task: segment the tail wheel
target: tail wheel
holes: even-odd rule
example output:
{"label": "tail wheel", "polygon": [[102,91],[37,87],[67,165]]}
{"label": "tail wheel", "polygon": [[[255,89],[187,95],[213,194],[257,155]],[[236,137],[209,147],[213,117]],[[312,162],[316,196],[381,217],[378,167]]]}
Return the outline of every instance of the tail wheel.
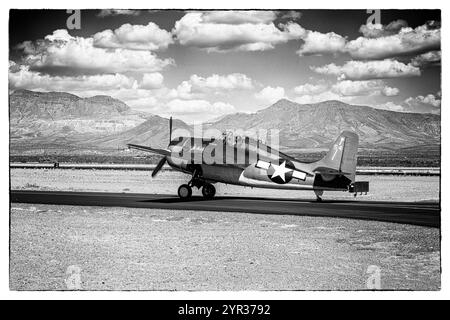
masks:
{"label": "tail wheel", "polygon": [[178,189],[178,196],[182,199],[187,199],[191,197],[192,195],[192,188],[186,184],[182,184]]}
{"label": "tail wheel", "polygon": [[314,191],[316,195],[316,198],[317,202],[322,202],[322,198],[321,198],[324,192],[323,190],[319,190],[315,189]]}
{"label": "tail wheel", "polygon": [[214,186],[212,184],[206,183],[202,188],[202,193],[205,199],[211,199],[215,196],[216,190]]}

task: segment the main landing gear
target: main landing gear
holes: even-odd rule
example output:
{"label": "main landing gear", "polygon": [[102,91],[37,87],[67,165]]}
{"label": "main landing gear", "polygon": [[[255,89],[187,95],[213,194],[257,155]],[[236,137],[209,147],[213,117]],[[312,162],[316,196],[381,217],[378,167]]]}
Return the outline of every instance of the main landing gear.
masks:
{"label": "main landing gear", "polygon": [[188,184],[184,184],[179,187],[178,190],[178,196],[182,199],[189,199],[192,195],[192,187],[197,187],[198,189],[202,188],[202,194],[205,199],[213,199],[216,193],[216,190],[213,184],[207,182],[200,178],[200,174],[196,171],[195,171],[191,180]]}
{"label": "main landing gear", "polygon": [[[201,187],[202,189],[202,194],[205,199],[210,199],[214,198],[216,191],[214,185],[205,182]],[[182,199],[189,199],[192,195],[192,187],[188,184],[182,184],[178,189],[178,196]],[[196,187],[200,188],[199,186]]]}
{"label": "main landing gear", "polygon": [[189,185],[185,184],[182,184],[178,189],[178,196],[182,199],[187,199],[191,197],[192,195],[192,189]]}
{"label": "main landing gear", "polygon": [[202,188],[202,193],[203,197],[207,199],[211,199],[214,198],[216,191],[215,186],[209,183],[205,183]]}

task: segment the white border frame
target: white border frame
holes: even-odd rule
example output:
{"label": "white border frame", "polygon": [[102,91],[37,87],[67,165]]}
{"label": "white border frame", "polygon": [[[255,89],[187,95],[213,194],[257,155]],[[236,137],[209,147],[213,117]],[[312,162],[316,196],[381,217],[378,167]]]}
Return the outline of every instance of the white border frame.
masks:
{"label": "white border frame", "polygon": [[[2,210],[0,220],[0,298],[5,299],[162,299],[249,299],[253,300],[258,299],[290,300],[295,299],[446,299],[450,297],[448,228],[450,211],[447,198],[449,187],[445,182],[449,180],[450,176],[445,166],[449,157],[449,127],[442,126],[441,141],[442,154],[441,159],[441,175],[442,239],[441,246],[442,268],[442,290],[438,292],[413,292],[393,291],[371,292],[302,292],[278,291],[274,292],[246,291],[234,292],[230,291],[218,292],[213,291],[197,292],[163,292],[159,291],[147,292],[21,292],[9,291],[9,153],[5,152],[9,147],[8,96],[8,66],[7,62],[9,54],[8,26],[9,8],[26,9],[36,8],[73,9],[124,8],[124,2],[119,0],[98,1],[88,0],[77,0],[72,8],[67,8],[67,2],[52,0],[42,0],[38,2],[29,0],[18,0],[11,7],[2,1],[0,13],[1,17],[1,58],[4,68],[1,96],[3,106],[0,119],[1,123],[0,148],[3,152],[0,165],[1,182],[0,193]],[[249,8],[278,9],[371,9],[366,7],[367,3],[355,0],[337,1],[315,0],[312,6],[305,2],[297,2],[282,0],[276,2],[270,1],[250,1],[228,0],[217,5],[217,2],[197,0],[186,1],[176,0],[166,0],[160,3],[151,1],[146,2],[134,0],[130,0],[126,2],[126,8],[151,9],[192,8],[245,9]],[[449,123],[449,112],[445,106],[447,102],[449,66],[446,62],[449,55],[447,22],[450,18],[448,14],[448,2],[432,0],[425,1],[411,0],[407,2],[387,0],[379,0],[374,4],[377,8],[386,9],[442,9],[442,49],[443,53],[442,78],[442,99],[441,124]]]}

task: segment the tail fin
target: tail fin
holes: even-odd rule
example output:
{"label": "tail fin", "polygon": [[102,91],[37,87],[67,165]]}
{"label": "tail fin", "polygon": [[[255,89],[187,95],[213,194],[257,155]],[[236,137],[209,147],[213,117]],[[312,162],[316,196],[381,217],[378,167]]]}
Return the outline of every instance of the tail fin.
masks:
{"label": "tail fin", "polygon": [[352,182],[355,181],[355,177],[358,145],[359,141],[358,135],[350,131],[344,131],[339,136],[334,143],[330,150],[323,159],[320,160],[316,163],[316,167],[314,171],[324,174],[333,174],[331,175],[342,174],[349,178]]}

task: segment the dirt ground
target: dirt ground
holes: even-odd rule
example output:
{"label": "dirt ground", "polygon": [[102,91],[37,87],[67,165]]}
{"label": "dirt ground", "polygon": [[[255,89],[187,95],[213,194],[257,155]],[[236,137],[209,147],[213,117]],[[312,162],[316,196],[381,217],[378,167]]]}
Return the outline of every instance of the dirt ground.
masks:
{"label": "dirt ground", "polygon": [[440,237],[438,229],[396,224],[353,220],[239,213],[203,212],[137,209],[18,204],[11,203],[10,286],[12,290],[249,290],[362,290],[372,289],[438,290],[440,286]]}
{"label": "dirt ground", "polygon": [[[11,212],[11,239],[10,286],[12,290],[66,290],[71,289],[94,290],[366,290],[370,288],[414,290],[438,290],[440,286],[440,235],[438,229],[378,222],[292,216],[140,209],[17,204],[13,202]],[[90,191],[176,194],[177,187],[189,178],[177,172],[163,171],[154,179],[146,171],[22,169],[11,169],[11,189],[40,190]],[[439,197],[439,177],[393,176],[360,176],[358,180],[369,180],[371,191],[363,200],[404,201],[437,201]],[[294,198],[314,198],[311,192],[245,188],[236,186],[216,184],[218,195]],[[325,193],[324,199],[350,199],[353,195],[340,193]]]}

